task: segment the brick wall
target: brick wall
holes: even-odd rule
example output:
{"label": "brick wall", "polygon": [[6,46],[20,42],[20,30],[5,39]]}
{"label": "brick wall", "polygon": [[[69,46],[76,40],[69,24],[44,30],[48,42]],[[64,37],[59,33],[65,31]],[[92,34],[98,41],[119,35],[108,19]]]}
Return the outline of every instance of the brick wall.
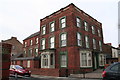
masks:
{"label": "brick wall", "polygon": [[33,68],[35,69],[28,69],[32,71],[31,73],[34,74],[38,75],[51,76],[59,76],[59,69],[49,69],[45,68],[47,69],[43,69],[39,68],[41,69]]}

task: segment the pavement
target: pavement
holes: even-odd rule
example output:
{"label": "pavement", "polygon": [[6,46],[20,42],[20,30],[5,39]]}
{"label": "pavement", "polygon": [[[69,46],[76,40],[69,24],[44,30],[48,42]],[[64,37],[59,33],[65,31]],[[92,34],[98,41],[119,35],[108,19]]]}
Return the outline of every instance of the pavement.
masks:
{"label": "pavement", "polygon": [[16,79],[14,77],[10,77],[10,80],[102,80],[102,71],[104,70],[101,69],[99,69],[95,71],[90,73],[86,73],[85,75],[81,74],[72,74],[67,77],[61,77],[47,76],[35,75],[31,75],[31,77],[21,77],[23,78],[20,77]]}
{"label": "pavement", "polygon": [[68,77],[80,78],[84,78],[95,79],[102,79],[102,75],[103,69],[99,69],[97,70],[89,73],[83,74],[72,74]]}

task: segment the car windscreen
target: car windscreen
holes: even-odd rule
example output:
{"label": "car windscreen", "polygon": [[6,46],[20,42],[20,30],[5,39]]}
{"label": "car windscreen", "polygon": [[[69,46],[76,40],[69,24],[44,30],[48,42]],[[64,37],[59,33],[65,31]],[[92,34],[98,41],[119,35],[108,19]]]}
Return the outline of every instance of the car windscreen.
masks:
{"label": "car windscreen", "polygon": [[18,65],[16,65],[15,68],[18,69],[23,69],[25,68]]}

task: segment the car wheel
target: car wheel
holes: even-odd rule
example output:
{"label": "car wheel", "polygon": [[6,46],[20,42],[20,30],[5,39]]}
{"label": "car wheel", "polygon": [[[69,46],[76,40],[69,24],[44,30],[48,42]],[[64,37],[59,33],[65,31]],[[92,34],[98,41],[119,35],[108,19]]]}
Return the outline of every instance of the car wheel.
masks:
{"label": "car wheel", "polygon": [[17,72],[16,74],[15,72],[15,78],[19,77],[18,76]]}

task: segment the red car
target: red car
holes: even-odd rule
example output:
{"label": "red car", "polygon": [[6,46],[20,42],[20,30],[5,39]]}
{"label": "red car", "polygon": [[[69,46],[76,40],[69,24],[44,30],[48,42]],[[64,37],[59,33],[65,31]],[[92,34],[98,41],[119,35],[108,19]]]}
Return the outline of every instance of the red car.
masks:
{"label": "red car", "polygon": [[23,67],[22,67],[18,65],[10,65],[10,76],[13,76],[18,77],[18,75],[21,76],[25,76],[30,77],[31,75],[31,71],[28,70]]}

